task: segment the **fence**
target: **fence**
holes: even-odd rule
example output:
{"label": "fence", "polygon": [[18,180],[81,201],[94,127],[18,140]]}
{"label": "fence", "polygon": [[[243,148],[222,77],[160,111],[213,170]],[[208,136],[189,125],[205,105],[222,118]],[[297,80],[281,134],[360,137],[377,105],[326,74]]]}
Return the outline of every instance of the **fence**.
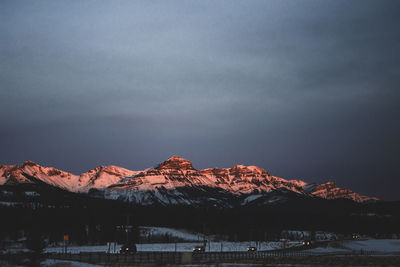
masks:
{"label": "fence", "polygon": [[206,263],[225,262],[258,259],[260,260],[272,257],[301,257],[315,255],[304,251],[259,251],[255,252],[206,252],[202,253],[180,252],[140,252],[133,254],[124,254],[92,253],[67,254],[59,253],[47,253],[48,258],[68,260],[102,264],[111,264],[115,263],[122,264],[152,263],[159,264]]}

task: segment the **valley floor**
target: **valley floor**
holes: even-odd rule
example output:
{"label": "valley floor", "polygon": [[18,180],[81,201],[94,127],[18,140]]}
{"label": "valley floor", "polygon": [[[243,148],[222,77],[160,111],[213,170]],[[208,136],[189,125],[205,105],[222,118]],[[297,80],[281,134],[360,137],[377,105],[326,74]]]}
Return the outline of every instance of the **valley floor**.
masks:
{"label": "valley floor", "polygon": [[[258,242],[254,241],[240,242],[215,242],[209,242],[206,247],[206,252],[220,252],[247,251],[247,247],[253,246],[262,251],[269,250],[274,250],[282,248],[282,242]],[[163,243],[141,244],[137,244],[137,252],[148,252],[152,251],[163,252],[192,252],[193,248],[202,244],[202,242],[187,242],[183,243]],[[68,253],[93,252],[108,252],[108,248],[107,244],[102,246],[72,246],[68,247]],[[63,252],[63,247],[50,247],[46,248],[45,252],[51,253],[56,252],[54,253]],[[294,242],[289,242],[288,247],[298,246],[302,245],[300,241],[292,241]],[[114,251],[111,249],[110,253],[116,253],[120,251]],[[121,245],[118,245],[117,248],[118,250]]]}
{"label": "valley floor", "polygon": [[[353,252],[360,254],[360,252],[379,254],[379,253],[386,254],[390,253],[395,254],[400,254],[400,240],[394,239],[367,239],[365,240],[352,240],[329,242],[324,246],[308,249],[307,252],[311,254],[350,254]],[[258,242],[254,241],[240,242],[227,242],[211,242],[207,244],[206,252],[220,252],[247,251],[247,247],[254,246],[260,251],[267,251],[271,250],[282,249],[282,242]],[[186,242],[184,243],[163,243],[141,244],[137,244],[137,248],[138,252],[148,252],[152,251],[163,252],[191,252],[194,247],[201,245],[201,242]],[[68,247],[68,253],[93,252],[104,252],[117,253],[119,248],[122,245],[116,245],[116,251],[114,251],[112,247],[110,251],[107,245],[103,245],[101,246],[72,246]],[[60,253],[63,251],[63,247],[59,246],[60,247],[49,247],[45,249],[45,252],[50,253]],[[292,241],[288,243],[287,247],[301,247],[301,241]]]}

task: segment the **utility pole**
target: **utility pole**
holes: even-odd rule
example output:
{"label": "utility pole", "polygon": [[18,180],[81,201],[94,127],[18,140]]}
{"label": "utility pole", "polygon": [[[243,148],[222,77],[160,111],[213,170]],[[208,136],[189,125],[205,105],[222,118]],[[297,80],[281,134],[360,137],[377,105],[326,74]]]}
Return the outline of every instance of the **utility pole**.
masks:
{"label": "utility pole", "polygon": [[129,214],[127,214],[127,218],[126,225],[117,226],[117,229],[124,231],[125,231],[125,243],[126,245],[129,244],[129,232],[131,231],[132,227],[132,225],[129,225],[130,218]]}
{"label": "utility pole", "polygon": [[128,244],[129,242],[129,214],[127,214],[127,222],[125,227],[126,237],[126,243],[124,244]]}
{"label": "utility pole", "polygon": [[205,252],[207,243],[205,231],[206,226],[205,228],[205,223],[203,223],[203,243],[204,250]]}

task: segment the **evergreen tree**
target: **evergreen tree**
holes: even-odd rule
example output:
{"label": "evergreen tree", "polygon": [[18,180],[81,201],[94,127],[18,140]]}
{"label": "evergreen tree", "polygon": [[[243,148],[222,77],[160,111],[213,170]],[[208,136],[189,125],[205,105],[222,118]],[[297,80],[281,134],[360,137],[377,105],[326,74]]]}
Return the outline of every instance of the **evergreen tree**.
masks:
{"label": "evergreen tree", "polygon": [[27,248],[31,251],[29,255],[29,262],[28,266],[30,266],[35,267],[40,266],[40,262],[44,259],[43,253],[45,246],[46,248],[46,243],[44,239],[42,234],[38,231],[33,231],[28,234],[26,242],[26,248]]}

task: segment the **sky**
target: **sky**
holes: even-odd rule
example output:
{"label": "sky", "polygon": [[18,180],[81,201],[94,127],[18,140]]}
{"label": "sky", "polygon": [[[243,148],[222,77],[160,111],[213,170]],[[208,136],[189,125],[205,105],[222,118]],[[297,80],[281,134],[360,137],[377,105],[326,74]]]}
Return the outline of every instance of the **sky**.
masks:
{"label": "sky", "polygon": [[229,167],[236,164],[256,165],[279,177],[316,182],[334,181],[337,185],[350,188],[360,193],[377,196],[385,200],[399,200],[400,176],[400,1],[370,0],[227,1],[27,1],[1,0],[0,5],[0,164],[19,164],[27,160],[78,174],[101,165],[115,165],[135,170],[152,167],[174,155],[189,159],[197,169],[213,167]]}

